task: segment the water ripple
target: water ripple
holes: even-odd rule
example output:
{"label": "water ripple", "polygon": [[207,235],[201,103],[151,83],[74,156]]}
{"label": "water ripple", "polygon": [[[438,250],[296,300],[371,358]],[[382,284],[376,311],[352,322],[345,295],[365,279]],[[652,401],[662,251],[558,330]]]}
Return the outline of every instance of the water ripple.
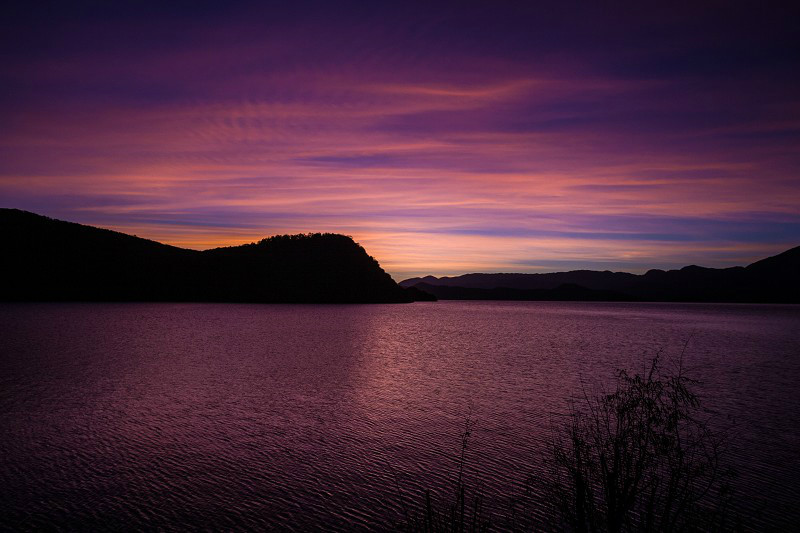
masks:
{"label": "water ripple", "polygon": [[[580,390],[607,384],[615,368],[641,365],[659,347],[675,353],[691,337],[686,363],[703,378],[702,393],[722,427],[735,422],[736,438],[730,445],[731,458],[739,470],[740,497],[756,529],[782,529],[797,522],[800,428],[795,416],[800,408],[800,313],[796,306],[748,306],[470,302],[443,302],[398,306],[300,306],[164,304],[41,304],[0,306],[0,411],[4,433],[0,443],[0,529],[23,530],[233,529],[240,530],[380,530],[401,521],[406,508],[418,509],[428,488],[439,498],[451,498],[465,418],[471,412],[476,425],[466,454],[465,480],[484,488],[488,504],[499,516],[529,476],[546,480],[548,431]],[[532,517],[542,520],[540,486],[533,486]]]}

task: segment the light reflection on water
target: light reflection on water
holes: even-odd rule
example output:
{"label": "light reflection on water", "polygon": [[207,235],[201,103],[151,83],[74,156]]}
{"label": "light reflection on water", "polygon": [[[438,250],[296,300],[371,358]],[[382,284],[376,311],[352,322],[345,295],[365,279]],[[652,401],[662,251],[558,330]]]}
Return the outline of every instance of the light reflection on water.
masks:
{"label": "light reflection on water", "polygon": [[0,409],[4,434],[0,440],[0,527],[31,529],[55,525],[70,528],[238,528],[333,529],[378,528],[401,518],[395,475],[408,495],[443,486],[454,472],[463,418],[471,411],[476,422],[466,475],[485,484],[489,499],[499,508],[529,473],[541,472],[547,425],[563,413],[568,398],[609,381],[616,367],[640,368],[658,348],[675,357],[689,339],[684,361],[703,382],[701,391],[719,426],[736,425],[730,451],[740,473],[738,486],[756,527],[787,527],[798,520],[800,425],[795,418],[800,406],[800,307],[791,306],[573,303],[541,302],[442,302],[401,305],[329,306],[180,304],[0,304]]}

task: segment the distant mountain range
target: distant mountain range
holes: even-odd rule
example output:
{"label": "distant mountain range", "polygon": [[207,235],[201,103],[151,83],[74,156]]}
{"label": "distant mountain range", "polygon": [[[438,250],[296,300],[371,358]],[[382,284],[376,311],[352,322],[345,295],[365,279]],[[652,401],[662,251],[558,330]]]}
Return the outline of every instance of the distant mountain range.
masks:
{"label": "distant mountain range", "polygon": [[284,235],[267,238],[257,243],[200,251],[179,248],[109,230],[52,219],[17,209],[0,209],[0,243],[4,256],[0,264],[0,300],[11,301],[204,301],[219,302],[392,303],[434,298],[415,289],[402,289],[362,247],[346,236],[335,234]]}
{"label": "distant mountain range", "polygon": [[438,278],[433,276],[410,278],[399,283],[404,287],[414,287],[444,300],[591,300],[616,301],[712,302],[800,303],[800,246],[774,256],[758,261],[745,267],[735,267],[722,269],[706,268],[693,265],[676,270],[651,270],[642,275],[620,272],[580,270],[576,271],[538,274],[505,273],[489,274],[477,273]]}
{"label": "distant mountain range", "polygon": [[283,235],[266,238],[257,243],[200,251],[184,249],[105,229],[56,220],[16,209],[0,209],[0,244],[4,253],[0,266],[0,301],[173,301],[340,303],[406,302],[424,300],[548,300],[800,303],[800,246],[744,267],[718,269],[688,266],[678,270],[651,270],[642,275],[619,272],[583,270],[540,274],[501,273],[407,279],[397,285],[372,257],[349,237],[336,234]]}

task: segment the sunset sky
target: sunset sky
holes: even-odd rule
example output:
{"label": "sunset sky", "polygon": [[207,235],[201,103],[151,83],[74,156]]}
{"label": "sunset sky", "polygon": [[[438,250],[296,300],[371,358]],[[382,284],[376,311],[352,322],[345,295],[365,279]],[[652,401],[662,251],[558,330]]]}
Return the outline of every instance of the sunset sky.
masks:
{"label": "sunset sky", "polygon": [[247,3],[173,2],[17,3],[0,17],[0,207],[14,207],[57,218],[115,229],[171,244],[198,249],[251,242],[272,234],[325,231],[350,234],[398,280],[419,274],[451,275],[469,272],[537,272],[583,268],[633,271],[697,264],[716,267],[744,264],[800,244],[800,10],[768,2],[648,3],[503,2],[263,2]]}

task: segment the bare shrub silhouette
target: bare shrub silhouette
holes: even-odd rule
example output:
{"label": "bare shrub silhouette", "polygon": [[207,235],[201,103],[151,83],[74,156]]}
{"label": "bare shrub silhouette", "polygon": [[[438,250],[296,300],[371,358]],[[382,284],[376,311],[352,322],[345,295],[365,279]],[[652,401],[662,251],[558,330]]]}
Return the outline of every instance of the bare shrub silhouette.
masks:
{"label": "bare shrub silhouette", "polygon": [[470,485],[463,475],[474,424],[470,413],[461,437],[461,451],[451,500],[437,502],[428,489],[424,492],[422,505],[418,501],[416,514],[408,513],[399,483],[397,488],[406,517],[400,530],[419,532],[536,531],[572,531],[584,533],[716,531],[743,529],[732,502],[733,471],[724,465],[725,434],[712,432],[708,414],[696,392],[699,382],[685,374],[681,355],[673,371],[665,369],[660,351],[639,374],[618,369],[613,392],[591,395],[584,391],[582,399],[572,404],[565,424],[557,423],[551,427],[551,447],[545,467],[537,477],[530,476],[522,493],[508,492],[509,504],[505,514],[492,516],[492,505],[486,505],[480,486]]}
{"label": "bare shrub silhouette", "polygon": [[711,431],[698,397],[693,389],[698,382],[686,376],[680,362],[673,373],[663,371],[661,358],[658,354],[642,374],[630,374],[623,370],[618,371],[615,391],[592,398],[585,394],[582,402],[573,405],[567,426],[556,431],[553,449],[552,477],[545,491],[546,504],[555,527],[581,532],[658,531],[703,531],[728,529],[736,526],[731,519],[731,482],[733,473],[722,465],[720,458],[723,439]]}
{"label": "bare shrub silhouette", "polygon": [[[480,485],[476,488],[469,486],[465,479],[464,472],[470,440],[474,425],[474,420],[470,412],[465,421],[465,427],[461,435],[461,444],[457,474],[452,490],[451,499],[437,500],[432,494],[430,488],[424,491],[424,501],[422,509],[413,514],[403,505],[405,521],[399,529],[411,532],[438,533],[478,533],[490,531],[492,527],[491,518],[484,506],[484,498]],[[405,501],[398,482],[397,487],[401,502]]]}

